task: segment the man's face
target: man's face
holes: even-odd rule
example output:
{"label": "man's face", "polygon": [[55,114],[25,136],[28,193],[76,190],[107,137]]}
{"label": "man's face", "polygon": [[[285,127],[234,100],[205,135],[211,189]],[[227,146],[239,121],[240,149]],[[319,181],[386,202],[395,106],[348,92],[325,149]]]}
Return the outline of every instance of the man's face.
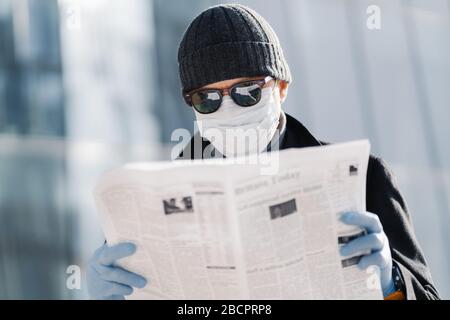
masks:
{"label": "man's face", "polygon": [[[283,81],[277,81],[269,77],[243,77],[214,83],[203,87],[187,96],[195,96],[192,101],[197,101],[198,104],[193,103],[200,132],[203,137],[210,141],[214,148],[227,157],[234,157],[262,153],[268,146],[280,125],[282,111],[281,104],[286,97],[288,84]],[[229,94],[230,91],[233,97],[221,97]]]}

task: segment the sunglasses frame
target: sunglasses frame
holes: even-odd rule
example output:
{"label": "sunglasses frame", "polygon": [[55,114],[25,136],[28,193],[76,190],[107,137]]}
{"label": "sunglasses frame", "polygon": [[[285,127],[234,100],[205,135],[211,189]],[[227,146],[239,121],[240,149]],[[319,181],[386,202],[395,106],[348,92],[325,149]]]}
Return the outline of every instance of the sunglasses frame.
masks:
{"label": "sunglasses frame", "polygon": [[[270,81],[275,80],[272,76],[268,76],[262,79],[248,80],[234,84],[232,87],[224,89],[213,89],[215,88],[207,89],[198,89],[190,92],[183,95],[185,101],[188,106],[195,109],[197,112],[202,113],[197,110],[193,104],[192,99],[193,95],[200,92],[207,93],[218,93],[220,97],[220,105],[217,110],[211,113],[204,113],[207,114],[211,114],[217,112],[221,107],[223,100],[224,96],[227,95],[233,98],[230,93],[236,88],[246,84],[256,84],[260,87],[261,91]],[[259,101],[254,104],[256,105]],[[241,106],[244,108],[246,106]],[[276,86],[276,80],[275,83]]]}

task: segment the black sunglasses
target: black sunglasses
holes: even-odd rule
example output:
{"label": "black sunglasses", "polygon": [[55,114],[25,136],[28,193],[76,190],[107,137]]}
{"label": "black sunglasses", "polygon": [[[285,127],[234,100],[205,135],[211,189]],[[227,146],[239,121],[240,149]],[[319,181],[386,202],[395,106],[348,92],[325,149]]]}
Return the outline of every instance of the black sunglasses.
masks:
{"label": "black sunglasses", "polygon": [[195,109],[199,114],[212,114],[219,110],[222,104],[224,95],[228,94],[236,104],[242,107],[250,107],[254,106],[260,102],[262,97],[262,90],[270,81],[275,80],[270,76],[263,79],[247,81],[236,84],[230,88],[221,90],[217,89],[202,89],[193,91],[184,95],[184,98],[187,104]]}

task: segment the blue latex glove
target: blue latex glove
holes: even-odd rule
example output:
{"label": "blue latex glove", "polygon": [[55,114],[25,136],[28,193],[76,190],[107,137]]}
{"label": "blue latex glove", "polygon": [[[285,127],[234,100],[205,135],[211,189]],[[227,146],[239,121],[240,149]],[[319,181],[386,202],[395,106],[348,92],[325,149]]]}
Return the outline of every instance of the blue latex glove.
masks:
{"label": "blue latex glove", "polygon": [[379,267],[381,284],[384,296],[386,297],[395,292],[395,285],[393,280],[392,271],[393,263],[388,239],[383,230],[383,228],[378,216],[371,213],[352,213],[344,213],[341,217],[341,221],[346,224],[360,227],[367,230],[367,235],[354,240],[346,245],[341,247],[341,255],[344,257],[348,257],[364,251],[370,251],[371,253],[363,257],[358,265],[360,269],[365,270],[371,266],[375,266]]}
{"label": "blue latex glove", "polygon": [[136,245],[129,243],[123,243],[109,248],[106,244],[99,248],[93,255],[89,262],[87,274],[88,291],[92,299],[107,300],[124,300],[125,296],[133,294],[133,287],[138,288],[144,288],[147,284],[147,280],[139,275],[130,272],[114,265],[116,261],[132,255],[136,252]]}

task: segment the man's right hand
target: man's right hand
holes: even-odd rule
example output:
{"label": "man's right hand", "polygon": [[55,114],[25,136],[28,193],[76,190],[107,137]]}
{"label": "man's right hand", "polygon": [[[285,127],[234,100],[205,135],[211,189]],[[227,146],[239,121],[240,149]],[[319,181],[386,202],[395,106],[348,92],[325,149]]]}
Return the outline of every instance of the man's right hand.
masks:
{"label": "man's right hand", "polygon": [[133,294],[133,288],[144,288],[147,284],[147,280],[141,276],[123,269],[119,267],[115,266],[116,261],[132,255],[136,252],[136,245],[129,243],[123,243],[109,248],[106,243],[94,253],[89,262],[87,277],[88,291],[92,299],[107,300],[124,300],[126,296]]}

